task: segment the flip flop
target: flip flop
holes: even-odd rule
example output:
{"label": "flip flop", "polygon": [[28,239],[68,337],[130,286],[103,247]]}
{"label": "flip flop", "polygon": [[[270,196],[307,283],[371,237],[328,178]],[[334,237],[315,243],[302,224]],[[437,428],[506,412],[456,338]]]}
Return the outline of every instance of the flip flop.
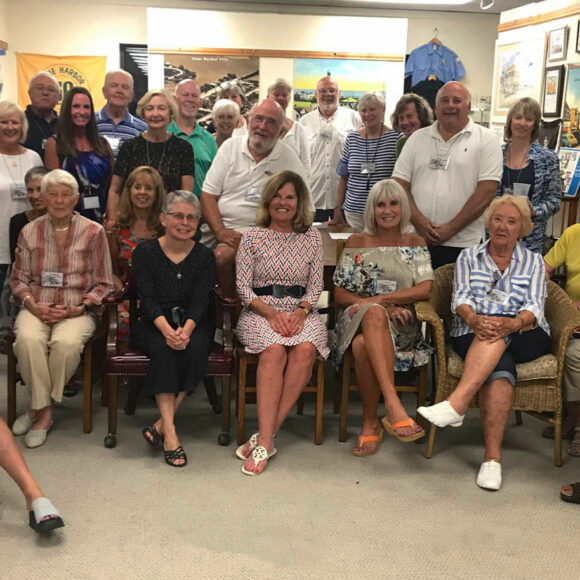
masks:
{"label": "flip flop", "polygon": [[[276,451],[275,449],[269,454],[266,448],[262,446],[257,446],[252,452],[251,458],[254,462],[254,468],[261,462],[269,459],[274,455]],[[245,475],[252,476],[260,475],[263,471],[259,473],[255,473],[254,471],[247,471],[243,465],[241,470]]]}
{"label": "flip flop", "polygon": [[[245,443],[238,447],[235,453],[236,457],[244,461],[248,459],[253,451],[258,445],[258,439],[259,433],[257,432],[252,435],[249,440]],[[250,443],[249,452],[246,457],[243,453],[243,448],[246,446],[248,442]],[[275,447],[272,452],[268,455],[271,457],[276,454],[277,450]],[[274,434],[275,439],[277,434]]]}
{"label": "flip flop", "polygon": [[580,481],[572,484],[568,484],[572,486],[572,495],[567,495],[560,491],[560,496],[562,500],[566,502],[580,504]]}
{"label": "flip flop", "polygon": [[391,424],[385,415],[381,420],[383,426],[389,435],[396,437],[399,441],[404,442],[411,442],[421,438],[425,436],[425,430],[421,428],[421,430],[411,435],[406,436],[400,435],[395,431],[398,429],[404,427],[413,427],[417,426],[416,422],[411,418]]}
{"label": "flip flop", "polygon": [[65,525],[60,514],[49,499],[44,497],[36,499],[31,505],[31,509],[29,512],[29,526],[39,534],[46,534]]}
{"label": "flip flop", "polygon": [[[359,435],[357,445],[352,451],[352,455],[359,457],[365,457],[373,455],[377,452],[379,445],[383,438],[384,431],[382,429],[378,435],[370,435],[372,436]],[[377,444],[372,451],[365,451],[360,448],[367,442],[376,442]]]}
{"label": "flip flop", "polygon": [[[154,424],[153,425],[144,427],[142,430],[143,437],[149,445],[155,448],[161,446],[164,442],[164,436],[158,432]],[[152,438],[147,437],[148,433]]]}
{"label": "flip flop", "polygon": [[[187,457],[185,452],[182,446],[180,446],[174,450],[168,451],[164,451],[164,458],[166,463],[171,466],[177,468],[181,468],[187,466]],[[174,462],[182,458],[184,461],[181,465]]]}

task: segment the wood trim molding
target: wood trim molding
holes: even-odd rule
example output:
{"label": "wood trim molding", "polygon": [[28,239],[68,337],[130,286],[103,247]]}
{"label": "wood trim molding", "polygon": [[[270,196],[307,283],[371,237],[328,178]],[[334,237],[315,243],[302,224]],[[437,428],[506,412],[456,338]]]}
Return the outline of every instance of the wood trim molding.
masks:
{"label": "wood trim molding", "polygon": [[526,18],[518,19],[500,24],[498,27],[498,32],[503,32],[517,29],[532,25],[535,25],[555,20],[572,16],[580,15],[580,2],[567,7],[543,14]]}
{"label": "wood trim molding", "polygon": [[371,60],[397,62],[404,62],[404,55],[394,55],[370,53],[353,53],[314,51],[279,50],[257,49],[235,49],[213,48],[195,48],[163,49],[148,49],[151,54],[200,54],[230,56],[253,56],[271,58],[299,58],[322,59],[342,59]]}

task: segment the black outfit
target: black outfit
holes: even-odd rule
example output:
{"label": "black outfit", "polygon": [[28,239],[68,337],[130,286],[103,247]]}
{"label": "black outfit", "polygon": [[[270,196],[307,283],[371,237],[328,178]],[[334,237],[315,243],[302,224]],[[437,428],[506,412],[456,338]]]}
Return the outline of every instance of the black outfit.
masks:
{"label": "black outfit", "polygon": [[194,156],[193,149],[190,143],[173,135],[165,142],[159,143],[149,142],[143,137],[139,135],[124,142],[120,149],[114,168],[114,174],[126,180],[131,171],[140,166],[149,166],[158,170],[162,177],[167,193],[181,189],[181,179],[183,175],[194,176]]}
{"label": "black outfit", "polygon": [[435,117],[435,108],[436,96],[438,91],[445,83],[438,79],[432,80],[425,80],[421,81],[412,87],[411,92],[412,92],[421,96],[427,100],[433,110]]}
{"label": "black outfit", "polygon": [[530,160],[527,166],[521,169],[510,169],[504,162],[504,169],[501,184],[501,190],[503,194],[512,193],[513,195],[514,185],[516,183],[529,185],[528,194],[528,198],[531,200],[534,190],[535,176],[534,161]]}
{"label": "black outfit", "polygon": [[9,241],[10,249],[11,263],[14,263],[15,259],[15,252],[17,245],[19,235],[24,226],[28,224],[29,220],[25,212],[21,212],[11,217],[9,225]]}
{"label": "black outfit", "polygon": [[[134,251],[132,259],[132,270],[135,277],[140,304],[139,321],[131,326],[131,341],[134,346],[149,355],[150,363],[145,386],[150,394],[192,392],[204,376],[212,334],[212,328],[209,318],[211,293],[215,274],[215,260],[213,252],[198,242],[180,264],[173,263],[164,253],[157,238],[140,243]],[[170,348],[153,322],[158,316],[164,316],[173,328],[184,324],[187,319],[191,319],[197,324],[185,350],[179,351]]]}
{"label": "black outfit", "polygon": [[439,246],[429,246],[428,249],[430,254],[432,267],[434,270],[443,265],[456,262],[459,255],[464,248],[462,247],[457,247],[441,245]]}
{"label": "black outfit", "polygon": [[38,153],[44,162],[44,147],[46,140],[56,133],[57,123],[57,119],[56,112],[53,119],[49,122],[37,114],[33,111],[31,105],[28,105],[25,111],[25,115],[28,121],[29,127],[26,140],[23,144],[23,146]]}

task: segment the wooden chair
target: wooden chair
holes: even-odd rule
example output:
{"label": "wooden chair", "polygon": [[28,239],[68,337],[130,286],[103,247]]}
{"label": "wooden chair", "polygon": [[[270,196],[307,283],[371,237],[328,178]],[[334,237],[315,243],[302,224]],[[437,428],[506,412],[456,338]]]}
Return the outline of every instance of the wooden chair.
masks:
{"label": "wooden chair", "polygon": [[[129,281],[121,291],[106,299],[108,327],[104,369],[105,375],[105,387],[108,409],[108,433],[104,441],[105,447],[114,448],[117,443],[117,424],[119,377],[124,385],[129,385],[134,377],[143,377],[147,375],[149,360],[145,354],[133,348],[127,342],[118,342],[117,304],[128,299],[130,306],[129,312],[131,320],[137,320],[137,295],[133,284]],[[225,446],[230,444],[231,400],[231,380],[235,371],[235,362],[233,350],[233,335],[231,327],[231,311],[237,307],[237,300],[224,298],[221,294],[219,287],[214,287],[214,300],[216,319],[216,327],[223,329],[223,344],[213,342],[210,349],[204,382],[209,401],[215,413],[222,413],[222,431],[218,436],[218,444]],[[133,383],[128,402],[125,408],[127,415],[134,412],[139,390],[139,383]],[[214,380],[217,376],[222,380],[221,402],[217,394]]]}
{"label": "wooden chair", "polygon": [[[561,389],[562,375],[567,344],[573,330],[580,325],[580,314],[566,294],[556,283],[548,281],[548,293],[545,305],[545,315],[551,330],[552,347],[551,352],[533,361],[517,365],[518,378],[516,383],[513,409],[516,413],[517,424],[522,424],[521,411],[530,413],[554,425],[554,461],[556,466],[562,466],[561,428],[562,418],[562,393]],[[429,302],[419,303],[417,309],[419,319],[430,324],[437,352],[438,373],[435,403],[445,400],[456,387],[463,372],[463,360],[446,343],[446,330],[451,327],[451,301],[453,286],[454,263],[438,268],[434,273],[434,286]],[[435,439],[436,427],[432,425],[430,429],[426,454],[427,459],[432,457]],[[478,407],[477,395],[469,406]]]}

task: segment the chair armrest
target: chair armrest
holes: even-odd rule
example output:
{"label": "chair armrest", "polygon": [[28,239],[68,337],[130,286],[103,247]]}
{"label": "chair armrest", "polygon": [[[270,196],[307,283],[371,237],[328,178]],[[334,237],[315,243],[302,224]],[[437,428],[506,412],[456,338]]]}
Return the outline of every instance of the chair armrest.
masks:
{"label": "chair armrest", "polygon": [[236,297],[232,298],[224,296],[223,291],[219,285],[215,284],[213,289],[220,302],[222,306],[233,307],[237,307],[241,306],[240,300]]}
{"label": "chair armrest", "polygon": [[129,299],[130,291],[130,285],[126,282],[121,289],[114,291],[102,300],[103,305],[119,304],[124,301]]}

